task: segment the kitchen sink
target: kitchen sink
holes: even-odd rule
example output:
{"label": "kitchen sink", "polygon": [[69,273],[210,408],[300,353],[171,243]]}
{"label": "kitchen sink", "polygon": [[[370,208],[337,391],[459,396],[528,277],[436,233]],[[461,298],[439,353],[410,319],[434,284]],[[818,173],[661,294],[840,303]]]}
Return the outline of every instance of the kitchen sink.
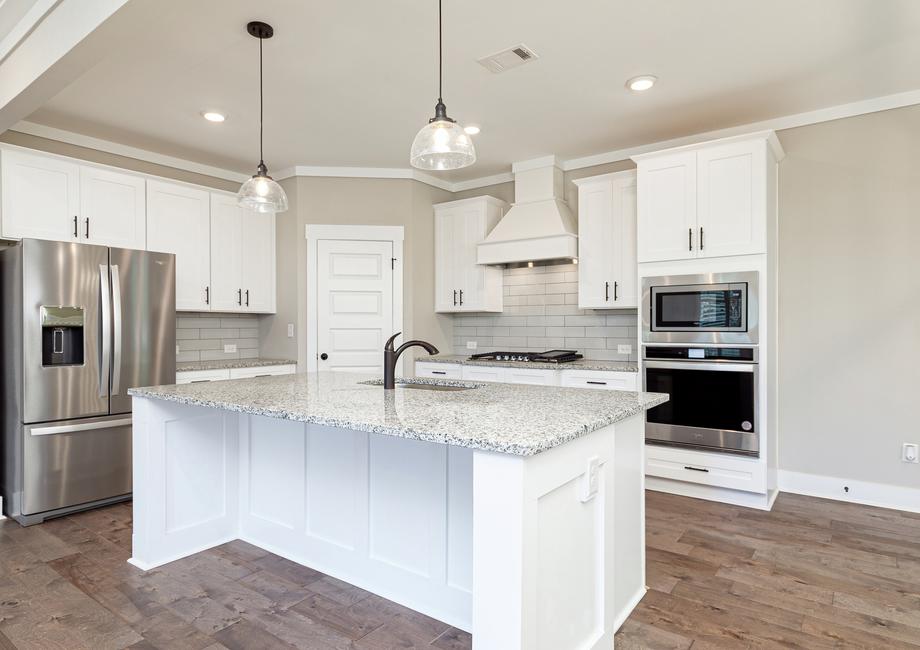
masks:
{"label": "kitchen sink", "polygon": [[[462,391],[479,388],[479,384],[468,384],[457,382],[451,383],[412,381],[397,381],[395,385],[396,389],[413,389],[450,392],[458,391]],[[359,382],[366,385],[383,386],[382,380],[372,380]]]}

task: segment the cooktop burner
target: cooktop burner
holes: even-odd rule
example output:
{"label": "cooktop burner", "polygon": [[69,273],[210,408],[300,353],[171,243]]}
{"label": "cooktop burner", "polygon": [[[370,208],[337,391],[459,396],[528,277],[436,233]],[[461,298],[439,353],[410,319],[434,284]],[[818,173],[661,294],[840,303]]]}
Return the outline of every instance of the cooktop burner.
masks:
{"label": "cooktop burner", "polygon": [[492,360],[499,361],[563,363],[577,360],[582,358],[582,355],[573,350],[552,350],[538,353],[528,352],[513,352],[499,351],[475,354],[470,356],[470,360]]}

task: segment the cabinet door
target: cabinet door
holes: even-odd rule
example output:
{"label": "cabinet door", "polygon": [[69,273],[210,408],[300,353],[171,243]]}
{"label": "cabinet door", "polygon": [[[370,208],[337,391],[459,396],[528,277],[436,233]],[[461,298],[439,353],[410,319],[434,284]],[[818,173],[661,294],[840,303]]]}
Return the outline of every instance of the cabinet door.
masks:
{"label": "cabinet door", "polygon": [[578,219],[579,236],[578,241],[578,293],[579,307],[583,309],[605,309],[613,306],[614,291],[612,286],[617,274],[616,236],[614,222],[614,179],[607,178],[579,186]]}
{"label": "cabinet door", "polygon": [[477,245],[481,238],[477,235],[482,231],[485,217],[483,210],[485,206],[477,204],[467,205],[459,208],[452,218],[454,227],[453,247],[454,247],[453,271],[458,291],[458,306],[460,311],[481,311],[483,307],[484,278],[483,267],[477,265]]}
{"label": "cabinet door", "polygon": [[84,241],[77,229],[79,206],[79,168],[77,164],[56,158],[9,150],[2,150],[2,209],[0,227],[3,238],[11,239],[32,238],[62,241]]}
{"label": "cabinet door", "polygon": [[610,306],[617,308],[634,308],[638,306],[637,228],[637,180],[634,175],[616,179],[614,184],[613,201],[613,245],[614,285],[610,292],[611,301]]}
{"label": "cabinet door", "polygon": [[186,311],[206,311],[210,309],[208,294],[210,282],[210,194],[206,191],[179,184],[147,180],[147,248],[154,251],[174,253],[176,257],[176,309]]}
{"label": "cabinet door", "polygon": [[709,257],[766,253],[766,143],[759,140],[729,144],[702,149],[697,154],[699,212],[698,216],[700,256]]}
{"label": "cabinet door", "polygon": [[697,256],[696,174],[696,152],[685,152],[656,157],[638,162],[638,262],[645,262],[693,258]]}
{"label": "cabinet door", "polygon": [[265,313],[275,313],[276,306],[275,214],[242,210],[242,266],[243,308],[247,311]]}
{"label": "cabinet door", "polygon": [[211,286],[210,291],[210,307],[212,311],[234,312],[243,310],[243,281],[242,258],[243,244],[242,235],[243,209],[239,207],[235,196],[212,193],[210,197],[210,250],[212,251],[210,269]]}
{"label": "cabinet door", "polygon": [[434,253],[435,271],[435,312],[452,312],[457,311],[458,307],[455,303],[456,280],[454,271],[456,267],[454,241],[455,234],[454,230],[456,221],[454,213],[448,210],[435,210],[435,249]]}
{"label": "cabinet door", "polygon": [[122,248],[143,250],[146,246],[146,226],[145,181],[143,177],[83,165],[80,169],[80,206],[79,235],[91,243]]}

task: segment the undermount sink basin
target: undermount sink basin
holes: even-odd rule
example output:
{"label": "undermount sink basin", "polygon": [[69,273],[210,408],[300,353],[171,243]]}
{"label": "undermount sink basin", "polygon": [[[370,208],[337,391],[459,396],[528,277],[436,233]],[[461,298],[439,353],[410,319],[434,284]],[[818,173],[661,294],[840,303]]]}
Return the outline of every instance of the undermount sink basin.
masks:
{"label": "undermount sink basin", "polygon": [[474,386],[447,385],[420,383],[396,383],[396,389],[418,389],[440,391],[462,391],[477,388]]}
{"label": "undermount sink basin", "polygon": [[[443,391],[447,392],[462,391],[479,388],[479,384],[465,384],[458,382],[448,384],[435,381],[397,381],[395,385],[396,389],[415,389],[435,391]],[[372,380],[359,382],[366,385],[383,386],[382,380]]]}

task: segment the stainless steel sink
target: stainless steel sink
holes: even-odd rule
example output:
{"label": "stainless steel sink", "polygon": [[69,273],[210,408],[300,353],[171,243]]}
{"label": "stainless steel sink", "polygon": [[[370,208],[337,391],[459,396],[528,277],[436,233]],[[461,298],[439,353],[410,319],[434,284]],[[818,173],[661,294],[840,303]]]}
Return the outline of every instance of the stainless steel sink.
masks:
{"label": "stainless steel sink", "polygon": [[439,391],[462,391],[477,388],[473,386],[443,385],[439,384],[415,383],[396,383],[396,389],[417,389]]}

